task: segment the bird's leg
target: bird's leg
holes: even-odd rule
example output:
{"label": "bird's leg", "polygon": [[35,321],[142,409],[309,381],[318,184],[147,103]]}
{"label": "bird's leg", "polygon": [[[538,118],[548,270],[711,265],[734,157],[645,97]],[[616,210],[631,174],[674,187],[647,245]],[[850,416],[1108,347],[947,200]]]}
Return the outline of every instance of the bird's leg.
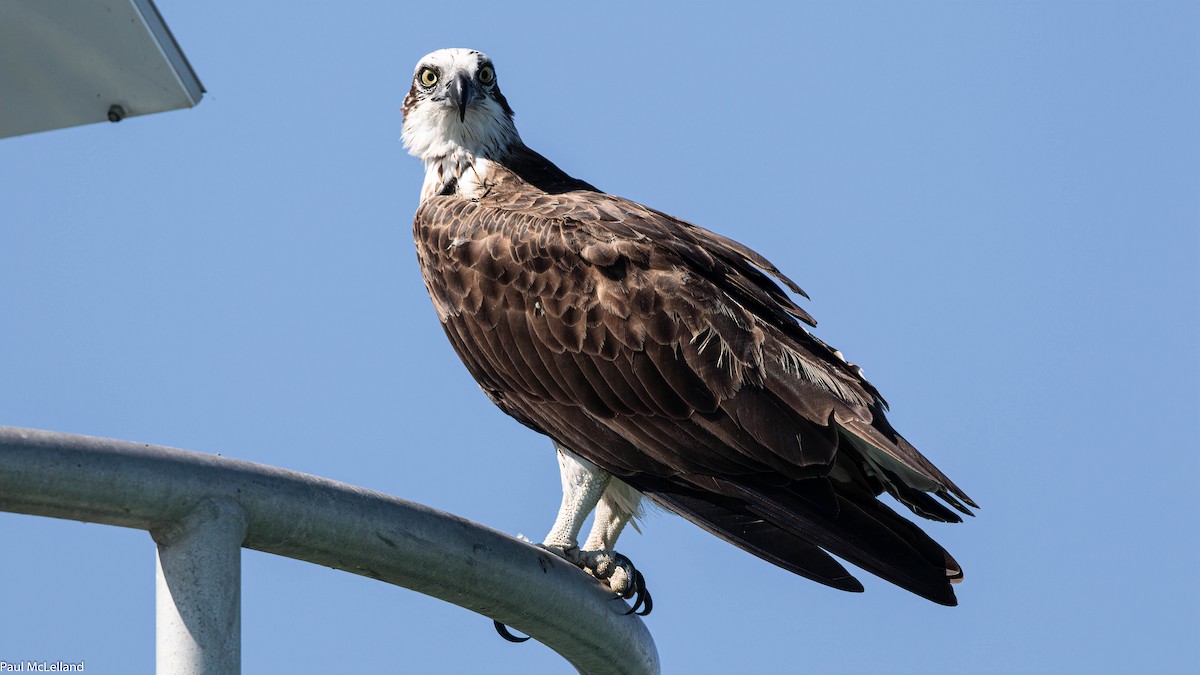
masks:
{"label": "bird's leg", "polygon": [[628,598],[636,597],[631,613],[646,605],[640,614],[648,614],[652,608],[652,601],[641,573],[637,571],[629,559],[615,551],[615,544],[623,529],[639,513],[641,494],[614,477],[597,505],[592,529],[581,553],[587,560],[584,568],[598,578],[606,580],[609,586],[619,597]]}
{"label": "bird's leg", "polygon": [[[590,462],[578,456],[555,441],[561,477],[563,497],[555,522],[541,546],[550,552],[595,575],[586,562],[583,553],[578,546],[578,535],[588,515],[596,506],[612,479],[611,475]],[[505,639],[511,642],[525,642],[529,637],[518,637],[512,634],[505,625],[498,621],[494,621],[495,630]],[[618,525],[616,533],[621,531]]]}
{"label": "bird's leg", "polygon": [[613,498],[608,493],[611,488],[601,497],[596,507],[593,526],[584,545],[584,550],[599,550],[612,549],[626,524],[630,521],[633,515],[630,511],[618,507]]}
{"label": "bird's leg", "polygon": [[[542,546],[578,566],[608,585],[620,598],[636,598],[633,612],[645,603],[644,615],[652,605],[642,576],[627,558],[613,550],[616,541],[624,527],[637,512],[640,494],[595,465],[556,443],[563,490],[562,504],[554,525]],[[596,513],[593,527],[582,549],[578,545],[578,535],[587,516],[594,509]]]}
{"label": "bird's leg", "polygon": [[559,462],[563,496],[559,511],[553,526],[543,542],[543,546],[578,564],[572,557],[578,549],[578,536],[586,517],[596,507],[612,476],[555,442]]}

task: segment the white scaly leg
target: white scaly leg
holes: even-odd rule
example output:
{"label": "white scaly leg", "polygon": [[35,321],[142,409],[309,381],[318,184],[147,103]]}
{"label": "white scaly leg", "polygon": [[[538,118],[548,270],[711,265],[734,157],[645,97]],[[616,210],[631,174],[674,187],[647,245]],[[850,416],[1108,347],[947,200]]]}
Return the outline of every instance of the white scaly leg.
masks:
{"label": "white scaly leg", "polygon": [[565,552],[578,547],[578,536],[584,522],[604,493],[611,479],[611,475],[555,442],[560,472],[563,495],[560,509],[553,526],[543,542],[543,546]]}
{"label": "white scaly leg", "polygon": [[615,544],[624,528],[640,511],[641,494],[618,479],[612,477],[596,508],[593,526],[583,548],[585,554],[592,553],[597,557],[595,575],[601,578],[607,577],[610,588],[621,596],[634,591],[639,583],[637,572],[627,558],[615,552]]}
{"label": "white scaly leg", "polygon": [[[632,612],[645,604],[642,614],[648,613],[652,605],[642,577],[627,558],[614,550],[616,541],[625,526],[639,511],[641,495],[623,482],[556,442],[563,490],[562,503],[554,525],[543,543],[544,547],[577,565],[608,585],[619,596],[627,598],[638,596]],[[592,530],[582,549],[578,547],[578,536],[583,523],[593,508],[596,512]]]}
{"label": "white scaly leg", "polygon": [[641,494],[619,479],[612,477],[596,508],[596,515],[591,532],[584,546],[585,549],[612,549],[626,524],[632,522],[637,530],[636,518],[641,516]]}

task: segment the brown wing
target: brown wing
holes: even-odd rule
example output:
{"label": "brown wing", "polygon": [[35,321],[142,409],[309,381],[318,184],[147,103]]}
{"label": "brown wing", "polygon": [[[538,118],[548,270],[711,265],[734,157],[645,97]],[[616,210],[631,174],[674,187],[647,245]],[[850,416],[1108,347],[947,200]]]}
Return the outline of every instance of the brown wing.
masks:
{"label": "brown wing", "polygon": [[527,426],[553,437],[655,500],[725,539],[791,571],[845,590],[862,590],[857,581],[820,549],[825,549],[922,596],[949,605],[955,601],[948,583],[962,577],[958,566],[942,548],[875,498],[886,489],[920,515],[945,521],[960,519],[925,492],[938,494],[957,507],[970,500],[885,422],[882,400],[856,369],[798,324],[812,319],[765,275],[773,274],[795,292],[801,291],[757,253],[718,235],[563,177],[535,187],[500,169],[490,193],[476,203],[450,196],[429,198],[416,213],[415,238],[425,281],[447,335],[470,372],[497,405]]}

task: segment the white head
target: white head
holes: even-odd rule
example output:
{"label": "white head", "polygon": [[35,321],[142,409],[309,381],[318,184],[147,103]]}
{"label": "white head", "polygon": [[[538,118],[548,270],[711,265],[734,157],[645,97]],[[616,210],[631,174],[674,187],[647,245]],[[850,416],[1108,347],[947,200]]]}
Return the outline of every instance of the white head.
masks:
{"label": "white head", "polygon": [[513,112],[498,87],[496,73],[491,61],[485,54],[473,50],[454,48],[435,51],[422,58],[417,64],[412,85],[403,105],[404,118],[402,141],[411,154],[422,159],[428,168],[433,163],[473,163],[475,159],[494,159],[504,155],[512,144],[521,142],[513,121]]}

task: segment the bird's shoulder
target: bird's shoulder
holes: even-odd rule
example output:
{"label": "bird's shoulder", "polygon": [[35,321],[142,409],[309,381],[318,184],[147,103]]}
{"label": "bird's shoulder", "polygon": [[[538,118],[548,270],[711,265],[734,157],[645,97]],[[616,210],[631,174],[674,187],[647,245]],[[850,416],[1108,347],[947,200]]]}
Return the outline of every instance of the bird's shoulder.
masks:
{"label": "bird's shoulder", "polygon": [[[555,322],[575,323],[575,314],[586,315],[594,326],[602,313],[623,322],[661,316],[700,316],[716,295],[710,285],[702,283],[689,260],[707,256],[699,246],[688,255],[680,254],[684,223],[628,200],[602,192],[586,184],[562,185],[564,189],[548,191],[529,184],[507,171],[490,173],[496,179],[477,200],[447,194],[430,198],[421,205],[414,222],[414,236],[426,281],[442,315],[476,314],[505,306],[510,310],[520,307]],[[662,334],[663,341],[679,339]]]}
{"label": "bird's shoulder", "polygon": [[[597,283],[584,283],[588,274],[602,273],[606,283],[626,286],[646,280],[646,275],[684,280],[688,275],[687,262],[674,252],[685,239],[687,224],[632,201],[600,191],[588,183],[573,178],[531,150],[526,149],[505,161],[487,164],[482,188],[467,197],[456,193],[438,194],[423,201],[414,218],[414,234],[423,267],[456,270],[468,268],[495,282],[506,284],[516,280],[525,291],[532,282],[536,293],[543,293],[542,282],[551,284],[557,297],[568,291],[594,291]],[[528,277],[545,277],[539,283]],[[638,271],[636,280],[628,273]]]}
{"label": "bird's shoulder", "polygon": [[[419,249],[424,248],[428,258],[445,258],[444,264],[494,267],[493,263],[510,262],[520,267],[573,270],[582,265],[609,269],[610,276],[624,279],[631,266],[659,279],[666,277],[680,281],[708,280],[704,288],[716,292],[714,286],[728,286],[739,303],[753,306],[789,324],[794,318],[815,326],[815,322],[770,277],[802,296],[804,292],[765,258],[740,243],[640,203],[602,191],[570,176],[532,150],[523,148],[505,161],[487,166],[483,188],[468,198],[453,193],[433,196],[422,203],[414,221],[414,234]],[[643,274],[628,282],[646,280]]]}

